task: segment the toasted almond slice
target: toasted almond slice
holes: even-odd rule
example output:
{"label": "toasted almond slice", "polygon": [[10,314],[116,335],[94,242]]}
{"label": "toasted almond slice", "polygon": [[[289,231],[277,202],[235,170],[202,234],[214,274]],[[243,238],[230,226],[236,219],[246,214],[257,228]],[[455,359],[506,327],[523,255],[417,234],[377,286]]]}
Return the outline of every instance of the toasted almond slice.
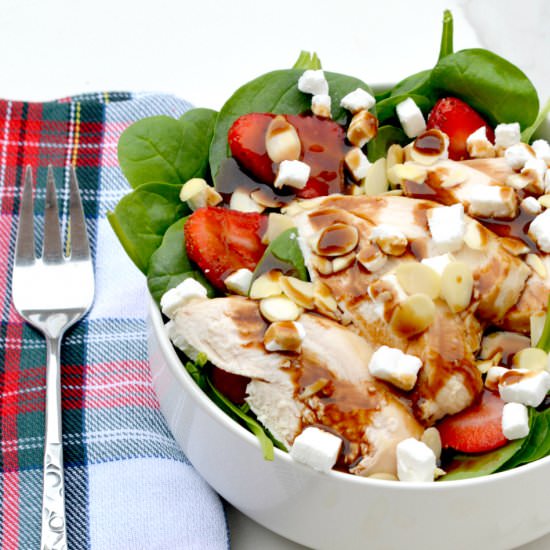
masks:
{"label": "toasted almond slice", "polygon": [[445,170],[441,170],[438,172],[441,182],[441,188],[451,188],[463,183],[468,179],[468,175],[466,171],[461,167],[453,167]]}
{"label": "toasted almond slice", "polygon": [[272,352],[276,351],[299,352],[305,335],[305,331],[301,323],[294,321],[278,321],[271,324],[265,332],[263,341],[266,350]]}
{"label": "toasted almond slice", "polygon": [[252,199],[250,195],[250,191],[248,189],[241,187],[236,188],[231,196],[229,207],[233,210],[244,212],[254,212],[261,213],[266,208],[259,204]]}
{"label": "toasted almond slice", "polygon": [[310,261],[313,268],[323,275],[329,275],[333,273],[333,268],[332,261],[326,257],[315,255],[317,254],[311,254]]}
{"label": "toasted almond slice", "polygon": [[381,269],[387,263],[387,257],[375,243],[370,243],[363,247],[357,255],[357,259],[361,265],[371,272],[375,272]]}
{"label": "toasted almond slice", "polygon": [[542,335],[546,319],[546,314],[543,312],[538,312],[530,315],[530,332],[531,346],[536,347]]}
{"label": "toasted almond slice", "polygon": [[511,238],[501,237],[499,240],[501,245],[506,251],[515,256],[520,256],[529,253],[530,249],[527,245],[515,238]]}
{"label": "toasted almond slice", "polygon": [[397,279],[402,288],[410,295],[415,294],[425,294],[433,300],[439,296],[441,285],[441,276],[432,268],[425,264],[411,261],[412,262],[403,262],[397,267],[396,274]]}
{"label": "toasted almond slice", "polygon": [[428,328],[435,318],[435,306],[432,300],[426,294],[414,294],[403,301],[397,306],[392,316],[391,323],[394,330],[403,336],[409,338],[419,334]]}
{"label": "toasted almond slice", "polygon": [[406,235],[401,232],[398,228],[382,224],[374,228],[371,234],[371,240],[375,242],[385,254],[393,256],[400,256],[405,252],[408,245],[408,241]]}
{"label": "toasted almond slice", "polygon": [[354,145],[361,148],[368,142],[376,136],[378,131],[378,119],[373,114],[366,110],[361,110],[353,116],[347,131],[347,139]]}
{"label": "toasted almond slice", "polygon": [[480,373],[482,374],[486,374],[493,365],[493,361],[489,359],[490,360],[482,360],[476,361],[476,366]]}
{"label": "toasted almond slice", "polygon": [[262,244],[269,244],[279,236],[283,232],[295,227],[294,221],[290,216],[272,212],[268,216],[267,228],[262,238]]}
{"label": "toasted almond slice", "polygon": [[498,391],[498,388],[502,375],[506,373],[510,369],[500,366],[492,366],[487,372],[484,383],[485,387],[491,391]]}
{"label": "toasted almond slice", "polygon": [[284,294],[300,306],[306,309],[313,309],[314,305],[314,288],[313,283],[301,280],[297,278],[289,276],[281,276],[279,282]]}
{"label": "toasted almond slice", "polygon": [[529,338],[522,334],[505,331],[499,331],[491,333],[483,338],[481,344],[480,359],[492,359],[494,364],[498,364],[502,356],[502,351],[506,350],[507,354],[512,354],[516,353],[520,350],[529,347]]}
{"label": "toasted almond slice", "polygon": [[412,181],[418,183],[424,183],[427,177],[428,173],[426,168],[409,163],[397,164],[390,169],[391,176],[391,180],[401,184],[406,181]]}
{"label": "toasted almond slice", "polygon": [[277,296],[272,296],[264,298],[260,301],[260,311],[264,318],[271,322],[288,321],[295,321],[302,314],[303,310],[287,297],[281,294]]}
{"label": "toasted almond slice", "polygon": [[478,224],[470,220],[466,225],[464,236],[463,238],[465,243],[470,249],[477,250],[482,250],[485,246],[486,242],[486,238],[481,234]]}
{"label": "toasted almond slice", "polygon": [[404,155],[403,148],[398,144],[392,144],[388,149],[386,157],[386,175],[387,179],[390,183],[397,186],[400,182],[394,179],[393,174],[392,167],[398,164],[402,164],[404,161]]}
{"label": "toasted almond slice", "polygon": [[285,160],[299,160],[301,151],[301,143],[296,130],[282,115],[278,115],[270,122],[265,135],[265,141],[266,151],[270,159],[275,163],[279,163]]}
{"label": "toasted almond slice", "polygon": [[342,271],[350,266],[356,261],[356,255],[353,251],[345,255],[335,258],[332,262],[332,272],[335,273]]}
{"label": "toasted almond slice", "polygon": [[327,285],[320,281],[314,281],[314,301],[315,309],[320,313],[326,316],[335,319],[339,319],[337,303]]}
{"label": "toasted almond slice", "polygon": [[180,192],[180,200],[187,203],[193,211],[206,206],[214,206],[220,203],[223,199],[221,195],[202,178],[192,178],[183,185]]}
{"label": "toasted almond slice", "polygon": [[260,276],[253,281],[250,289],[249,296],[252,299],[260,299],[273,296],[277,296],[281,294],[282,290],[280,282],[281,272],[274,270],[272,270]]}
{"label": "toasted almond slice", "polygon": [[550,194],[546,194],[539,197],[538,198],[539,203],[545,208],[550,208]]}
{"label": "toasted almond slice", "polygon": [[471,301],[473,288],[473,277],[472,272],[469,266],[463,262],[457,261],[447,265],[442,274],[440,295],[447,303],[451,311],[455,313],[462,311],[468,307]]}
{"label": "toasted almond slice", "polygon": [[250,193],[250,197],[258,204],[266,208],[280,208],[284,203],[273,194],[268,192],[264,189],[256,189]]}
{"label": "toasted almond slice", "polygon": [[539,255],[531,253],[526,255],[525,261],[533,270],[537,275],[543,279],[545,279],[547,275],[547,271],[545,266]]}
{"label": "toasted almond slice", "polygon": [[318,255],[332,257],[345,255],[354,250],[357,245],[359,238],[358,231],[356,227],[343,223],[335,223],[330,226],[323,229],[314,237],[312,244],[314,250]]}
{"label": "toasted almond slice", "polygon": [[436,460],[439,460],[441,456],[442,448],[441,436],[437,428],[433,427],[430,427],[426,429],[421,437],[421,441],[427,445],[434,453]]}
{"label": "toasted almond slice", "polygon": [[314,382],[305,387],[298,397],[302,400],[306,400],[316,394],[323,389],[329,384],[329,380],[326,378],[319,378]]}
{"label": "toasted almond slice", "polygon": [[543,350],[538,348],[531,347],[520,350],[513,356],[513,362],[514,368],[523,369],[539,372],[547,370],[548,362],[548,354]]}
{"label": "toasted almond slice", "polygon": [[388,190],[388,183],[386,175],[386,159],[380,158],[370,165],[362,185],[365,194],[369,196],[374,196],[382,194]]}

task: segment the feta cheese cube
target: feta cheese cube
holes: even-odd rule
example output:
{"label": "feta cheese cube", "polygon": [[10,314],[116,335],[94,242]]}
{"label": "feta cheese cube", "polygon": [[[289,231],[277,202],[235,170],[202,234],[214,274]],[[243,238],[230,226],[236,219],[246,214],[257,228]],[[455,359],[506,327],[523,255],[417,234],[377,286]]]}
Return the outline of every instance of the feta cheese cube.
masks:
{"label": "feta cheese cube", "polygon": [[441,276],[444,270],[450,263],[455,261],[455,258],[451,254],[447,253],[429,258],[422,259],[421,263],[426,265],[431,268],[435,271]]}
{"label": "feta cheese cube", "polygon": [[417,482],[433,482],[436,470],[436,457],[433,451],[424,443],[413,438],[409,438],[400,442],[396,447],[397,461],[397,473],[400,481]]}
{"label": "feta cheese cube", "polygon": [[550,145],[547,140],[542,139],[538,139],[533,142],[531,146],[535,152],[536,157],[546,162],[547,165],[550,165]]}
{"label": "feta cheese cube", "polygon": [[528,410],[525,405],[518,403],[506,403],[503,408],[502,415],[502,432],[505,437],[510,440],[520,439],[526,437],[529,433],[529,425]]}
{"label": "feta cheese cube", "polygon": [[480,185],[475,187],[475,191],[469,196],[469,214],[475,216],[498,217],[505,217],[516,214],[517,205],[515,193],[508,187],[504,187],[497,185]]}
{"label": "feta cheese cube", "polygon": [[343,97],[340,103],[341,106],[354,114],[362,110],[370,110],[375,104],[375,98],[365,90],[361,88],[357,88],[357,89]]}
{"label": "feta cheese cube", "polygon": [[200,283],[191,277],[189,277],[176,286],[168,290],[162,295],[160,304],[163,314],[170,318],[174,317],[178,309],[193,300],[198,299],[207,299],[207,289]]}
{"label": "feta cheese cube", "polygon": [[345,159],[346,166],[356,181],[360,181],[366,177],[369,168],[371,164],[367,157],[359,147],[355,147],[346,154]]}
{"label": "feta cheese cube", "polygon": [[521,133],[520,126],[518,122],[512,123],[503,123],[496,126],[495,131],[495,146],[500,147],[507,148],[513,145],[520,143]]}
{"label": "feta cheese cube", "polygon": [[473,158],[490,158],[495,156],[495,150],[494,146],[486,136],[486,127],[482,126],[467,137],[466,144],[469,155]]}
{"label": "feta cheese cube", "polygon": [[499,385],[499,392],[502,399],[507,402],[521,403],[525,405],[536,407],[540,405],[550,388],[550,374],[546,371],[540,372],[514,369],[513,371],[508,371],[517,373],[520,378],[518,382],[509,383],[501,378]]}
{"label": "feta cheese cube", "polygon": [[533,196],[529,196],[524,199],[521,203],[521,208],[525,211],[533,215],[537,215],[542,211],[542,207],[540,203]]}
{"label": "feta cheese cube", "polygon": [[298,88],[300,91],[314,95],[327,95],[329,91],[328,83],[324,75],[324,71],[320,69],[318,70],[306,70],[300,77],[298,83]]}
{"label": "feta cheese cube", "polygon": [[386,346],[382,346],[375,351],[370,360],[368,367],[371,374],[375,377],[388,382],[406,391],[412,390],[416,382],[418,372],[422,365],[421,360],[415,356],[406,354],[398,349]]}
{"label": "feta cheese cube", "polygon": [[546,163],[544,160],[537,158],[530,158],[525,164],[522,170],[522,174],[531,171],[535,174],[538,181],[543,182],[547,169]]}
{"label": "feta cheese cube", "polygon": [[227,289],[228,290],[235,293],[243,296],[247,296],[252,282],[253,273],[250,269],[242,268],[235,271],[228,276],[224,279],[224,283]]}
{"label": "feta cheese cube", "polygon": [[504,157],[510,167],[514,170],[520,170],[525,166],[526,162],[533,158],[533,155],[527,146],[523,143],[518,143],[505,149],[504,153]]}
{"label": "feta cheese cube", "polygon": [[317,94],[312,97],[311,105],[311,109],[314,114],[321,117],[330,118],[331,116],[331,99],[330,95],[326,94]]}
{"label": "feta cheese cube", "polygon": [[424,117],[421,111],[412,98],[408,98],[396,106],[396,112],[405,133],[407,137],[412,138],[417,136],[426,129],[426,125]]}
{"label": "feta cheese cube", "polygon": [[310,173],[310,166],[303,162],[297,160],[291,161],[285,160],[280,163],[278,172],[274,184],[275,188],[281,188],[286,185],[298,189],[302,189],[306,186]]}
{"label": "feta cheese cube", "polygon": [[546,252],[550,252],[550,210],[547,209],[536,217],[531,223],[529,227],[529,232],[536,241],[540,249]]}
{"label": "feta cheese cube", "polygon": [[337,436],[327,431],[314,427],[308,427],[296,437],[290,450],[290,454],[293,459],[309,466],[319,471],[324,472],[330,471],[336,462],[342,445],[342,440]]}
{"label": "feta cheese cube", "polygon": [[452,252],[457,251],[462,247],[465,230],[464,209],[463,205],[459,203],[451,206],[435,207],[428,211],[428,223],[432,238],[437,248],[442,252]]}

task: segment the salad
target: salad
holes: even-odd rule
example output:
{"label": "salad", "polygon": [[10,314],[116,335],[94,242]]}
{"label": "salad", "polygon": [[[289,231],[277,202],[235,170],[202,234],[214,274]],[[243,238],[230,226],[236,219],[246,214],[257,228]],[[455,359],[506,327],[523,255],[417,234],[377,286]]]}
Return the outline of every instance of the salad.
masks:
{"label": "salad", "polygon": [[266,73],[238,89],[220,110],[193,108],[177,120],[163,115],[139,120],[121,134],[118,150],[120,167],[133,188],[109,214],[110,223],[131,259],[147,277],[149,290],[165,315],[167,331],[189,374],[215,403],[260,440],[265,459],[273,459],[274,446],[322,472],[333,468],[356,475],[406,481],[438,481],[485,475],[513,468],[550,455],[550,316],[546,314],[550,288],[550,144],[534,135],[550,111],[550,103],[540,110],[537,92],[527,77],[513,64],[482,48],[453,52],[453,20],[446,10],[438,60],[434,67],[406,78],[389,89],[373,90],[358,78],[324,71],[316,54],[301,53],[293,68]]}

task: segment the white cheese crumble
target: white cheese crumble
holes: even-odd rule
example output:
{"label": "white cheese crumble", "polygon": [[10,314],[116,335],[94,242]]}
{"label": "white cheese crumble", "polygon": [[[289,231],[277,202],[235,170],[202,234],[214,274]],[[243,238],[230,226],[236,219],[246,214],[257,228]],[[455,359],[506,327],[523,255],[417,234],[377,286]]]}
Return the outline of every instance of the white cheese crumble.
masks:
{"label": "white cheese crumble", "polygon": [[546,252],[550,252],[550,210],[547,209],[536,217],[531,223],[529,227],[529,232],[536,241],[540,249]]}
{"label": "white cheese crumble", "polygon": [[361,88],[357,88],[357,89],[343,97],[340,103],[341,106],[354,114],[362,110],[370,110],[375,104],[375,98],[365,90]]}
{"label": "white cheese crumble", "polygon": [[509,440],[520,439],[526,437],[529,433],[529,425],[528,410],[525,405],[518,403],[506,403],[503,408],[502,417],[502,431],[504,436]]}
{"label": "white cheese crumble", "polygon": [[437,248],[442,252],[453,252],[458,250],[462,247],[465,230],[464,209],[463,204],[459,203],[451,206],[447,206],[435,207],[428,211],[428,223],[432,238]]}
{"label": "white cheese crumble", "polygon": [[422,366],[422,362],[418,357],[404,353],[398,349],[389,347],[384,345],[377,349],[373,354],[368,365],[369,371],[374,377],[388,382],[406,391],[411,390],[416,383],[418,372]]}
{"label": "white cheese crumble", "polygon": [[247,296],[252,282],[253,273],[250,269],[242,268],[235,271],[228,276],[224,279],[224,283],[227,289],[230,291],[243,296]]}
{"label": "white cheese crumble", "polygon": [[521,137],[521,133],[520,126],[518,122],[512,123],[503,123],[496,126],[495,131],[495,146],[500,147],[507,148],[513,145],[520,143]]}
{"label": "white cheese crumble", "polygon": [[400,122],[407,137],[412,138],[417,136],[426,129],[426,125],[424,117],[420,109],[412,98],[408,98],[396,106],[396,112]]}
{"label": "white cheese crumble", "polygon": [[424,443],[413,438],[409,438],[400,442],[396,447],[397,461],[397,472],[399,481],[414,482],[433,482],[436,470],[436,457],[433,451]]}
{"label": "white cheese crumble", "polygon": [[502,399],[506,402],[510,402],[521,403],[525,405],[536,407],[541,404],[550,388],[550,373],[543,371],[532,375],[533,371],[517,370],[517,372],[525,374],[519,382],[503,385],[502,380],[499,384],[499,392]]}
{"label": "white cheese crumble", "polygon": [[165,292],[161,298],[160,306],[163,314],[172,319],[175,315],[178,309],[195,299],[207,299],[207,289],[200,283],[191,277],[189,277],[173,288]]}
{"label": "white cheese crumble", "polygon": [[308,427],[296,437],[290,451],[291,457],[298,462],[308,465],[314,469],[322,472],[326,472],[330,471],[336,462],[343,441],[337,436],[327,431],[314,427]]}
{"label": "white cheese crumble", "polygon": [[329,91],[328,83],[324,75],[324,71],[320,69],[318,70],[306,70],[300,77],[298,83],[298,88],[300,91],[314,95],[327,95]]}

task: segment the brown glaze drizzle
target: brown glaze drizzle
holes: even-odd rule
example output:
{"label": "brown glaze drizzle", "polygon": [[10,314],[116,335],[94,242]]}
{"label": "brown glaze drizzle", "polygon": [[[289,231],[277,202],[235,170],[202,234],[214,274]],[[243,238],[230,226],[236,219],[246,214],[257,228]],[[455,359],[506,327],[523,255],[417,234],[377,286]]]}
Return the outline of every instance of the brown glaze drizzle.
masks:
{"label": "brown glaze drizzle", "polygon": [[445,145],[443,134],[438,129],[430,129],[419,135],[414,142],[413,148],[420,153],[426,156],[439,156],[444,151]]}
{"label": "brown glaze drizzle", "polygon": [[507,386],[515,384],[520,382],[526,379],[536,376],[538,373],[534,371],[520,372],[516,370],[509,370],[502,375],[500,379],[499,384],[503,386]]}

